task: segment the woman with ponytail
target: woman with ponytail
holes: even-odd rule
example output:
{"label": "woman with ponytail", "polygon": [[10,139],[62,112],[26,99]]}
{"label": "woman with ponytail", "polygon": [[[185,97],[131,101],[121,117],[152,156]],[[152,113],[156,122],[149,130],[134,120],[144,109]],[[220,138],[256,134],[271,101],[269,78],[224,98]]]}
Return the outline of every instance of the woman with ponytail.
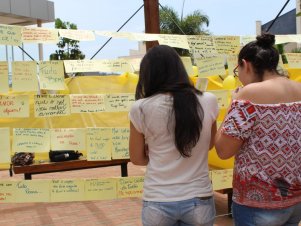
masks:
{"label": "woman with ponytail", "polygon": [[149,50],[141,61],[139,79],[136,90],[136,101],[129,112],[130,124],[130,140],[129,145],[131,162],[135,165],[147,165],[144,183],[142,221],[144,226],[163,225],[161,226],[182,225],[192,226],[201,225],[212,226],[214,221],[215,213],[213,194],[208,168],[208,152],[213,146],[214,137],[216,132],[216,120],[218,113],[217,101],[214,95],[196,90],[190,80],[179,56],[173,48],[163,45],[158,45]]}
{"label": "woman with ponytail", "polygon": [[274,46],[275,42],[275,36],[271,34],[264,34],[257,37],[257,40],[249,43],[241,49],[238,58],[238,64],[233,73],[238,72],[238,76],[244,87],[233,95],[233,100],[227,115],[216,136],[215,147],[220,158],[225,159],[235,156],[235,163],[233,179],[233,215],[236,226],[298,226],[301,219],[301,83],[290,80],[278,70],[279,53]]}

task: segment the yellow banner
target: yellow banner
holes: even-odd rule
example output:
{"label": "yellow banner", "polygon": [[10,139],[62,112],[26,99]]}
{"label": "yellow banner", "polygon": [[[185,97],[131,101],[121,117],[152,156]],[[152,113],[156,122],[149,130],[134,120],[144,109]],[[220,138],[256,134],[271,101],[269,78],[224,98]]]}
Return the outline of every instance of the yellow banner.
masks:
{"label": "yellow banner", "polygon": [[[108,200],[120,198],[142,197],[143,192],[144,176],[133,176],[131,177],[107,178],[75,179],[61,179],[29,180],[24,180],[12,181],[4,180],[0,181],[0,203],[13,203],[51,202],[85,201],[96,200]],[[212,180],[213,190],[219,190],[233,187],[232,186],[233,169],[228,169],[226,170],[214,170],[209,172]]]}

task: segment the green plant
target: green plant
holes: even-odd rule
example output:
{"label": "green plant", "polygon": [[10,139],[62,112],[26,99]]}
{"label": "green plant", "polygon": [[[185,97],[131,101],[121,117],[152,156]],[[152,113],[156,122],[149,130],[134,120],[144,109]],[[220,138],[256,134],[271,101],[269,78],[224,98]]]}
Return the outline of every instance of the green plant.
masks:
{"label": "green plant", "polygon": [[274,47],[276,47],[278,51],[281,56],[281,57],[283,64],[287,64],[288,62],[286,57],[285,54],[284,45],[286,44],[278,44]]}
{"label": "green plant", "polygon": [[[80,60],[85,58],[85,56],[79,48],[79,41],[74,40],[66,38],[60,37],[60,39],[58,43],[57,42],[58,50],[55,50],[55,53],[53,53],[49,56],[50,60]],[[67,22],[62,21],[60,18],[56,18],[55,23],[55,28],[58,29],[68,29],[77,30],[77,25],[73,23]],[[76,75],[81,75],[80,73],[76,73]],[[65,77],[67,77],[66,73],[65,72]]]}

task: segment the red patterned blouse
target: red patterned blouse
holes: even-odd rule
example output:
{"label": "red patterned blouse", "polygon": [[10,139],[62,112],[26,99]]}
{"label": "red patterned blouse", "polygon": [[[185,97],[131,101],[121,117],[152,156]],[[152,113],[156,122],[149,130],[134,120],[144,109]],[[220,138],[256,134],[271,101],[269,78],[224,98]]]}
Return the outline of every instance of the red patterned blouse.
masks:
{"label": "red patterned blouse", "polygon": [[233,201],[239,204],[254,207],[273,209],[283,208],[291,206],[297,203],[301,202],[301,102],[274,104],[256,104],[243,100],[234,100],[227,115],[222,128],[222,133],[237,139],[243,140],[243,144],[240,150],[235,157],[235,163],[233,181]]}

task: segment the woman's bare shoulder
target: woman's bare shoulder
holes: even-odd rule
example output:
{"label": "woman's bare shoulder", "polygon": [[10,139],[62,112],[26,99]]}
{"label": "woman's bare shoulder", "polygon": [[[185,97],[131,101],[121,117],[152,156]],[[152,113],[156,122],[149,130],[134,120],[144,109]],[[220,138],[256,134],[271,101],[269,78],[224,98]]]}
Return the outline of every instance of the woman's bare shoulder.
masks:
{"label": "woman's bare shoulder", "polygon": [[279,80],[273,80],[255,83],[250,84],[242,88],[236,95],[235,99],[247,100],[253,103],[262,104],[271,104],[283,102],[293,102],[301,100],[301,84],[290,80],[277,79]]}
{"label": "woman's bare shoulder", "polygon": [[265,87],[263,84],[257,83],[253,83],[244,87],[239,89],[239,90],[234,96],[235,99],[240,100],[247,100],[251,102],[258,103],[258,101],[260,102],[262,94],[263,96],[263,91]]}

